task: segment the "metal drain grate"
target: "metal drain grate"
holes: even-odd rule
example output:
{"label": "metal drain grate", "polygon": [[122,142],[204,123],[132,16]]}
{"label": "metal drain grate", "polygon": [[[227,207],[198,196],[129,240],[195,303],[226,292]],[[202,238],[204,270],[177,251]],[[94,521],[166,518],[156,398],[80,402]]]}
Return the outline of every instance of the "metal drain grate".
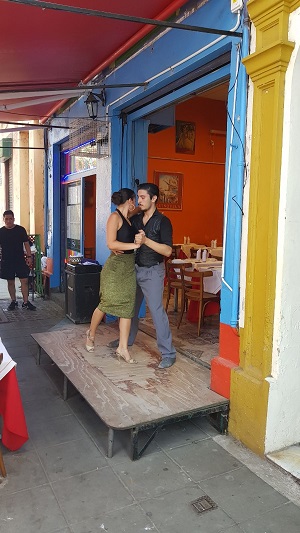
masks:
{"label": "metal drain grate", "polygon": [[205,495],[201,497],[192,502],[191,503],[192,506],[198,514],[200,514],[217,508],[218,506],[209,496]]}

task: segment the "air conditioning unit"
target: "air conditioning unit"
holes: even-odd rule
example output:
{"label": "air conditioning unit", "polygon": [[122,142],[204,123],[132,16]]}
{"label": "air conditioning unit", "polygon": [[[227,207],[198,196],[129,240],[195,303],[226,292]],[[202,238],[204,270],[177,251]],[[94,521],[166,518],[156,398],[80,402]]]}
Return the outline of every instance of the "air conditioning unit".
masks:
{"label": "air conditioning unit", "polygon": [[12,138],[4,138],[0,140],[0,161],[3,163],[12,157]]}

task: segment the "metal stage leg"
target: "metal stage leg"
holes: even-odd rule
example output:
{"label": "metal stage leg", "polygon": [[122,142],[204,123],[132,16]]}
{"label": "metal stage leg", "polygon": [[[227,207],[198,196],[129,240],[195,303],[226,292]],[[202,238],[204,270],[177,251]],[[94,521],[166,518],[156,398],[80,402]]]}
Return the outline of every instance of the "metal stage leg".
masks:
{"label": "metal stage leg", "polygon": [[142,456],[144,452],[155,437],[158,432],[163,426],[163,424],[155,427],[155,429],[140,451],[138,451],[138,437],[140,429],[140,428],[136,427],[131,429],[131,458],[133,461],[137,460]]}
{"label": "metal stage leg", "polygon": [[225,410],[227,411],[220,411],[215,413],[211,413],[208,417],[211,424],[222,434],[227,434],[228,424],[228,419],[229,409]]}
{"label": "metal stage leg", "polygon": [[41,347],[42,346],[38,345],[38,349],[36,363],[38,365],[40,365],[41,355]]}
{"label": "metal stage leg", "polygon": [[63,400],[65,400],[66,401],[68,397],[68,379],[64,374],[63,379]]}
{"label": "metal stage leg", "polygon": [[114,430],[111,428],[109,428],[108,431],[108,450],[107,454],[108,458],[112,458],[113,454],[114,435]]}

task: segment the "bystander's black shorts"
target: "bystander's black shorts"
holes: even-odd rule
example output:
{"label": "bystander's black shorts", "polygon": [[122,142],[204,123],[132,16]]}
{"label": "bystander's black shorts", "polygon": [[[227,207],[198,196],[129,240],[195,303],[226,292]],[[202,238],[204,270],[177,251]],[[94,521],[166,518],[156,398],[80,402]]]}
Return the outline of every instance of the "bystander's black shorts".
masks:
{"label": "bystander's black shorts", "polygon": [[17,265],[10,262],[8,263],[4,262],[6,261],[1,261],[1,278],[3,279],[10,280],[14,280],[16,277],[20,279],[28,278],[30,270],[26,263],[25,262]]}

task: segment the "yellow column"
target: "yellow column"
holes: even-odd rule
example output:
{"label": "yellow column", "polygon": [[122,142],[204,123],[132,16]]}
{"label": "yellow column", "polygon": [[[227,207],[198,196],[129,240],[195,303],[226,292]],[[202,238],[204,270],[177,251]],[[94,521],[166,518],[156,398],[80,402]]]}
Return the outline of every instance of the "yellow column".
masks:
{"label": "yellow column", "polygon": [[29,198],[28,187],[29,173],[28,150],[28,131],[22,132],[14,133],[13,138],[13,145],[20,148],[19,149],[15,148],[13,151],[13,209],[15,216],[16,223],[25,227],[28,232],[29,230],[30,221],[29,210]]}
{"label": "yellow column", "polygon": [[44,251],[44,149],[43,151],[44,143],[43,130],[31,130],[29,133],[29,147],[33,147],[37,149],[29,150],[29,195],[30,217],[30,234],[40,234],[41,238],[41,246]]}
{"label": "yellow column", "polygon": [[256,28],[256,51],[244,60],[245,67],[253,82],[253,118],[250,175],[249,221],[245,307],[245,328],[241,330],[240,359],[240,367],[232,371],[231,378],[230,416],[229,431],[256,453],[263,454],[264,450],[266,422],[269,387],[267,379],[271,372],[276,270],[277,232],[280,183],[285,74],[294,45],[288,41],[288,23],[290,11],[299,5],[300,1],[276,0],[250,0],[248,8],[251,19]]}

